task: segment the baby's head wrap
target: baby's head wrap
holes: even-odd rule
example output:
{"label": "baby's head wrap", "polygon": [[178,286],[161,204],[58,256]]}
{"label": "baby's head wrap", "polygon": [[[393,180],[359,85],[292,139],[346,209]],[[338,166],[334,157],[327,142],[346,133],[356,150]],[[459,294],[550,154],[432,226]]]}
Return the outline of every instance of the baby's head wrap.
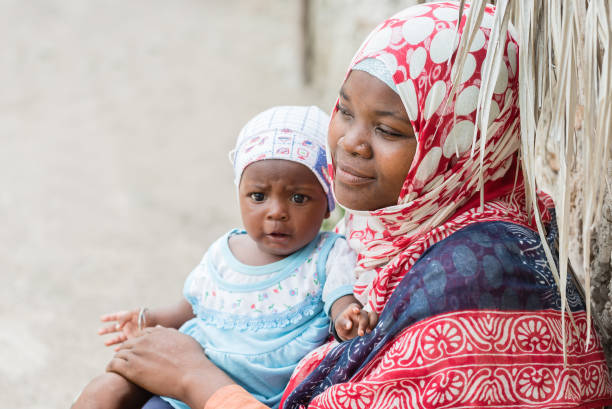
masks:
{"label": "baby's head wrap", "polygon": [[233,164],[235,176],[234,182],[238,187],[244,170],[249,164],[257,161],[271,159],[279,159],[292,161],[302,164],[312,170],[322,187],[327,197],[329,210],[334,210],[334,203],[327,168],[326,152],[325,148],[329,121],[329,116],[316,106],[278,106],[267,110],[255,116],[241,130],[234,150],[230,151],[230,160]]}

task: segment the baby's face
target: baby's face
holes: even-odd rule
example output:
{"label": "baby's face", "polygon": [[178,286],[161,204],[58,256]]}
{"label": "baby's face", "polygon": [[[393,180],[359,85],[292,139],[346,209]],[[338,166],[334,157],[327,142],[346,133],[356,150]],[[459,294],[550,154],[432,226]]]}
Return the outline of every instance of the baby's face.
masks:
{"label": "baby's face", "polygon": [[313,172],[304,165],[292,161],[271,159],[254,162],[244,169],[239,187],[239,201],[242,220],[246,231],[262,252],[276,256],[287,256],[302,248],[316,237],[324,218],[329,215],[326,195]]}

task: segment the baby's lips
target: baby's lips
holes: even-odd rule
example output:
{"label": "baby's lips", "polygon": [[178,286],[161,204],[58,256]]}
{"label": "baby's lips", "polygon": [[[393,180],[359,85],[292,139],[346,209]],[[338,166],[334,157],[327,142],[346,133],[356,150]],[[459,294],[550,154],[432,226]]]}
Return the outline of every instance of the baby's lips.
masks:
{"label": "baby's lips", "polygon": [[291,235],[290,233],[284,232],[269,232],[271,233],[266,233],[267,236],[274,238],[281,238],[290,237]]}

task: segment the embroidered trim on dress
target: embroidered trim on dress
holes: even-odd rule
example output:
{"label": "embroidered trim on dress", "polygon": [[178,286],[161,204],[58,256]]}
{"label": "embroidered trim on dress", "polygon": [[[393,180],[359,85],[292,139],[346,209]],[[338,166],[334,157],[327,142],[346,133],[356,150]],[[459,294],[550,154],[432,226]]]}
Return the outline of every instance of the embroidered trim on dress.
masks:
{"label": "embroidered trim on dress", "polygon": [[262,314],[254,316],[249,316],[238,314],[227,313],[202,307],[198,308],[194,308],[194,313],[201,322],[223,329],[255,330],[271,328],[281,328],[300,323],[306,317],[313,316],[323,311],[323,302],[321,301],[322,289],[320,289],[315,296],[307,296],[305,300],[282,313],[272,314]]}

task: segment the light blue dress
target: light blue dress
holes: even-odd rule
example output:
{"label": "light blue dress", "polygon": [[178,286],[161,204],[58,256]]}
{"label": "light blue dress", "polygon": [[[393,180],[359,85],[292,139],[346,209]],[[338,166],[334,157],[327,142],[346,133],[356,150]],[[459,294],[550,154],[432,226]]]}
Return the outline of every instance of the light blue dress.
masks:
{"label": "light blue dress", "polygon": [[[196,317],[186,322],[179,330],[193,337],[202,345],[208,358],[261,402],[272,408],[278,407],[283,391],[297,363],[308,353],[325,342],[329,336],[329,310],[334,301],[340,297],[352,293],[355,255],[342,236],[330,232],[321,233],[309,244],[295,253],[277,262],[262,266],[248,266],[238,261],[229,250],[228,239],[233,234],[247,234],[243,231],[233,230],[216,241],[208,250],[200,264],[194,269],[185,282],[184,295],[193,307]],[[174,408],[184,409],[189,407],[180,401],[164,397]]]}

